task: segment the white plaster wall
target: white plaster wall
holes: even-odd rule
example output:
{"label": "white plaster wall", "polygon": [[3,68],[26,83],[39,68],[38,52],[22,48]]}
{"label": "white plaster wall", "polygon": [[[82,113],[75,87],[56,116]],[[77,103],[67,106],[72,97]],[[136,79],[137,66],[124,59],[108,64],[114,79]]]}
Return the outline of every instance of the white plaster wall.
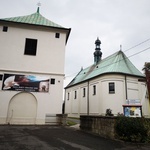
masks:
{"label": "white plaster wall", "polygon": [[[81,87],[80,90],[81,94],[80,95],[80,114],[87,114],[87,92],[88,88],[87,90],[87,85],[85,85]],[[84,87],[86,92],[85,93],[85,97],[83,97],[83,89]]]}
{"label": "white plaster wall", "polygon": [[139,94],[141,102],[142,108],[142,115],[148,117],[146,116],[150,116],[150,106],[148,96],[147,85],[145,83],[141,82],[139,82],[139,86],[140,94]]}
{"label": "white plaster wall", "polygon": [[[6,73],[13,74],[21,74],[43,76],[47,76],[55,79],[55,84],[50,84],[49,91],[48,93],[44,93],[32,92],[32,94],[36,97],[38,105],[37,106],[37,113],[36,124],[45,124],[45,118],[46,114],[58,114],[62,113],[63,93],[64,68],[66,36],[66,31],[59,29],[43,28],[36,26],[21,25],[17,26],[15,24],[7,23],[4,24],[0,23],[0,44],[1,42],[0,53],[1,58],[0,61],[0,73],[2,74]],[[15,91],[2,91],[1,89],[2,85],[2,81],[0,81],[0,123],[6,123],[6,119],[8,107],[8,105],[12,97],[20,92]],[[24,55],[25,43],[26,38],[37,39],[37,51],[36,56]],[[3,26],[8,26],[8,32],[2,32]],[[55,33],[60,33],[60,38],[55,38]]]}
{"label": "white plaster wall", "polygon": [[37,101],[35,97],[30,93],[24,92],[19,92],[21,93],[14,95],[16,96],[13,96],[9,103],[7,116],[6,123],[13,124],[35,124],[37,111]]}
{"label": "white plaster wall", "polygon": [[[105,115],[106,111],[106,109],[111,109],[113,114],[117,115],[119,113],[123,113],[123,107],[126,103],[126,84],[125,82],[127,82],[127,98],[130,99],[138,99],[141,101],[143,99],[142,104],[142,107],[143,115],[147,116],[150,115],[149,103],[148,99],[142,94],[144,94],[145,90],[145,83],[141,82],[138,82],[139,77],[131,77],[127,76],[125,81],[125,76],[123,75],[106,75],[99,77],[90,81],[89,84],[89,108],[90,114],[101,115]],[[69,113],[69,116],[78,116],[83,113],[87,112],[87,95],[83,98],[82,94],[84,86],[86,89],[86,95],[87,93],[87,87],[88,83],[86,81],[83,85],[83,83],[66,89],[66,95],[68,91],[70,92],[72,96],[70,100],[66,102],[66,113]],[[115,93],[110,94],[109,91],[109,82],[114,82],[115,84]],[[77,95],[78,99],[79,100],[74,100],[74,91],[77,90],[79,95]],[[93,85],[96,85],[96,95],[93,95]],[[143,97],[143,96],[144,96],[144,100]]]}
{"label": "white plaster wall", "polygon": [[14,92],[10,91],[6,92],[4,92],[0,90],[0,124],[5,124],[6,122],[7,115],[8,107],[10,100],[14,95]]}
{"label": "white plaster wall", "polygon": [[[45,118],[46,114],[61,114],[62,112],[63,94],[63,80],[64,76],[60,75],[44,75],[42,76],[47,76],[50,80],[50,78],[54,78],[55,79],[55,83],[54,85],[52,84],[49,85],[49,91],[48,93],[36,92],[31,92],[35,97],[37,100],[37,111],[36,124],[45,124]],[[1,90],[2,85],[2,81],[0,81],[0,124],[5,124],[6,122],[8,107],[9,103],[13,96],[21,92],[13,91],[5,91]],[[38,76],[39,76],[39,74],[35,74]],[[24,74],[23,72],[22,74]]]}
{"label": "white plaster wall", "polygon": [[[124,97],[124,82],[121,80],[111,79],[113,80],[109,79],[108,80],[104,80],[101,82],[102,86],[102,99],[103,103],[102,101],[103,105],[102,103],[103,109],[102,107],[101,113],[104,114],[106,113],[106,109],[111,109],[112,111],[112,113],[117,114],[118,112],[123,113],[123,109],[122,105],[123,105],[125,100]],[[109,91],[109,82],[112,82],[112,80],[115,84],[115,93],[111,93],[110,95]]]}
{"label": "white plaster wall", "polygon": [[128,95],[128,99],[140,99],[141,96],[138,94],[140,94],[138,84],[138,78],[128,77],[127,80],[127,87]]}
{"label": "white plaster wall", "polygon": [[[93,82],[95,81],[93,81],[89,83],[89,113],[94,114],[98,114],[99,112],[99,100],[100,102],[99,95],[100,95],[99,90],[99,85],[98,81]],[[94,84],[96,87],[96,95],[93,95],[93,88]]]}
{"label": "white plaster wall", "polygon": [[[67,113],[70,117],[70,114],[72,114],[71,116],[73,116],[78,117],[80,113],[81,114],[87,114],[87,87],[87,83],[83,84],[78,85],[80,86],[76,86],[73,88],[69,88],[65,90],[65,95],[66,93],[65,100],[65,113]],[[86,90],[85,97],[83,97],[83,88],[85,88]],[[76,90],[77,92],[77,99],[74,99],[74,94]],[[70,93],[69,101],[68,99],[68,93]]]}
{"label": "white plaster wall", "polygon": [[[71,113],[71,108],[72,104],[71,106],[72,98],[72,93],[70,89],[67,89],[65,92],[65,113],[67,114]],[[68,92],[69,94],[69,100],[68,97]]]}
{"label": "white plaster wall", "polygon": [[[0,57],[1,55],[0,64],[0,69],[23,71],[32,72],[32,71],[48,73],[54,73],[63,74],[64,72],[65,47],[66,38],[66,34],[63,30],[47,29],[43,28],[41,29],[37,27],[26,26],[20,25],[19,27],[11,24],[6,24],[4,25],[8,25],[8,32],[2,32],[2,29],[3,25],[0,25],[0,29],[1,33],[0,40],[1,45],[0,50]],[[38,40],[37,45],[37,52],[36,56],[24,55],[25,43],[25,39],[27,38],[36,39]],[[55,34],[56,32],[60,33],[60,38],[55,38]]]}
{"label": "white plaster wall", "polygon": [[[77,113],[78,115],[79,111],[79,104],[80,92],[79,87],[77,88],[76,86],[72,91],[72,113]],[[75,100],[74,96],[75,98],[75,91],[77,91],[77,96]]]}

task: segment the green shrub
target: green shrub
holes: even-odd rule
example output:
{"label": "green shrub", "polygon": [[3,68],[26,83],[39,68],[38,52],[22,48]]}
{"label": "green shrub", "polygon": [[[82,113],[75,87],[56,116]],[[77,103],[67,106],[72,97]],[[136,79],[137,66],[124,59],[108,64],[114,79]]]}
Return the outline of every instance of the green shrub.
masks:
{"label": "green shrub", "polygon": [[112,110],[110,109],[106,109],[106,113],[105,116],[115,116],[112,114]]}
{"label": "green shrub", "polygon": [[150,138],[150,123],[149,119],[142,118],[138,118],[122,117],[117,117],[115,126],[115,130],[117,137],[123,140],[133,142],[148,142]]}

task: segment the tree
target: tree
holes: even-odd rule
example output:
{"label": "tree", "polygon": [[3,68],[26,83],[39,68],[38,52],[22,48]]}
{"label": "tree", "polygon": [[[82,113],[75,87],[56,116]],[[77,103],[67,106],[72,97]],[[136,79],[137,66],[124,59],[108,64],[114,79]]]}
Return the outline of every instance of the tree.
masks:
{"label": "tree", "polygon": [[150,101],[150,62],[146,62],[143,69],[141,70],[144,70],[146,77],[147,88],[148,88],[149,99]]}
{"label": "tree", "polygon": [[150,71],[150,62],[146,62],[143,69],[141,70],[144,70],[147,71],[145,70]]}

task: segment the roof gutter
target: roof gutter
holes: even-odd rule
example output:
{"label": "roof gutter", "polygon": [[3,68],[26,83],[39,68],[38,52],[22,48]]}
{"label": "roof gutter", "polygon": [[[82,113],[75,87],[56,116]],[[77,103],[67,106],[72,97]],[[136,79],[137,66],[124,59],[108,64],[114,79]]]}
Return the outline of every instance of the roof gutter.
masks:
{"label": "roof gutter", "polygon": [[68,28],[68,33],[66,39],[66,45],[71,31],[71,28]]}

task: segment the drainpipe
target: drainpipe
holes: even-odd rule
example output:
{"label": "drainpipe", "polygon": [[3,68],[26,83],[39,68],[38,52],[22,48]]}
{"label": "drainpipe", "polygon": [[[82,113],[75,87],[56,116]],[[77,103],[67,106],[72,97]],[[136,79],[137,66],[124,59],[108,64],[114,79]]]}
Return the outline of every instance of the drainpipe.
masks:
{"label": "drainpipe", "polygon": [[126,101],[128,98],[127,87],[127,83],[126,74],[125,76],[125,89],[126,97]]}
{"label": "drainpipe", "polygon": [[89,82],[88,80],[87,91],[87,115],[89,115]]}
{"label": "drainpipe", "polygon": [[65,109],[66,97],[66,90],[65,88],[64,95],[64,101],[62,107],[62,114],[65,114]]}

